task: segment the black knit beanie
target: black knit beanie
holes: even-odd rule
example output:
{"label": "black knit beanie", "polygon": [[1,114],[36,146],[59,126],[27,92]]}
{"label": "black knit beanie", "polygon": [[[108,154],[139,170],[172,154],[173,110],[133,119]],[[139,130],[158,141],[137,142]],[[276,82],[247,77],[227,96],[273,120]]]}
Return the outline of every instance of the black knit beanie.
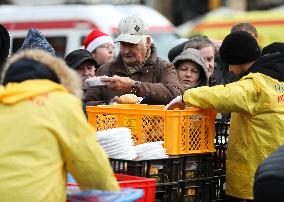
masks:
{"label": "black knit beanie", "polygon": [[245,64],[253,61],[257,59],[261,56],[261,51],[256,40],[252,35],[247,32],[243,31],[239,31],[231,33],[225,37],[219,50],[220,56],[223,61],[227,63],[232,65]]}
{"label": "black knit beanie", "polygon": [[54,72],[44,64],[38,61],[31,59],[25,58],[20,60],[19,60],[11,64],[7,71],[3,80],[3,85],[5,85],[10,82],[21,82],[26,80],[39,79],[47,79],[53,81],[57,83],[61,83],[60,82],[58,78]]}

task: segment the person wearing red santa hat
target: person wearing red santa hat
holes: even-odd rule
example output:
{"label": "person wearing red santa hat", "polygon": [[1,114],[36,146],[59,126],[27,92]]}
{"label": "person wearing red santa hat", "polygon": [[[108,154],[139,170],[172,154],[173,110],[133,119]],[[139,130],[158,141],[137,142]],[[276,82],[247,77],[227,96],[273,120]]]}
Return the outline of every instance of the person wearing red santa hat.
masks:
{"label": "person wearing red santa hat", "polygon": [[95,29],[87,36],[83,42],[84,48],[90,52],[91,52],[95,61],[97,62],[98,66],[100,66],[106,63],[111,62],[114,58],[114,43],[112,38],[108,35],[97,29]]}

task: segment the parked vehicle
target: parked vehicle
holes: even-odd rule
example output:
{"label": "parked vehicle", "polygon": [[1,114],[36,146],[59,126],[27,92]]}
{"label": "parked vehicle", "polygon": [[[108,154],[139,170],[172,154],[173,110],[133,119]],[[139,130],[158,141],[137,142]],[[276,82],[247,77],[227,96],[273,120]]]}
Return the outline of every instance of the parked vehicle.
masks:
{"label": "parked vehicle", "polygon": [[175,41],[177,37],[174,33],[175,26],[161,14],[155,10],[149,7],[141,5],[59,5],[37,6],[0,5],[0,23],[4,25],[8,30],[11,36],[11,51],[12,53],[18,50],[22,43],[27,33],[27,29],[31,28],[35,28],[39,29],[55,49],[57,56],[63,57],[73,50],[81,47],[83,40],[93,28],[98,28],[114,37],[118,35],[117,25],[121,19],[129,15],[135,14],[141,16],[146,22],[149,25],[150,33],[158,50],[158,55],[167,60],[167,53],[170,48],[171,42]]}
{"label": "parked vehicle", "polygon": [[280,42],[284,42],[283,31],[284,33],[284,14],[283,10],[254,11],[233,11],[227,8],[222,8],[210,12],[194,21],[185,22],[185,26],[181,26],[177,28],[179,34],[183,37],[188,37],[201,34],[208,36],[210,38],[223,40],[226,35],[230,33],[231,27],[236,24],[242,22],[248,22],[255,26],[257,30],[259,35],[258,40],[259,44],[263,47],[271,43],[276,41]]}

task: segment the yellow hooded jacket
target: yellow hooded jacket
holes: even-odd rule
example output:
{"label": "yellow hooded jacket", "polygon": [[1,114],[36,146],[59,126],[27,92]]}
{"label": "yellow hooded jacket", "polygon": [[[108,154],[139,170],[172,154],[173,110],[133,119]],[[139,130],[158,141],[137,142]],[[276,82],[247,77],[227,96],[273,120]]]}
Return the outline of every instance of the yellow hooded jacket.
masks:
{"label": "yellow hooded jacket", "polygon": [[[93,189],[109,190],[116,191],[120,189],[115,178],[107,156],[102,148],[97,142],[94,128],[88,124],[85,116],[82,110],[81,100],[70,93],[71,90],[64,86],[48,80],[28,80],[18,83],[9,83],[4,87],[0,87],[0,121],[1,125],[0,130],[0,202],[41,202],[45,201],[52,202],[66,202],[66,175],[68,171],[73,175],[82,190]],[[34,58],[37,53],[31,51],[27,54],[28,51],[21,55],[25,57],[28,55]],[[39,53],[39,58],[46,59],[44,54]],[[52,64],[57,61],[51,61]]]}
{"label": "yellow hooded jacket", "polygon": [[79,184],[81,189],[89,189],[118,190],[118,186],[111,169],[107,156],[96,140],[95,131],[87,122],[84,114],[83,114],[80,100],[66,91],[63,86],[47,80],[29,80],[18,84],[14,83],[8,84],[6,88],[1,90],[0,97],[0,123],[1,121],[0,134],[1,138],[0,145],[1,150],[0,155],[0,195],[1,201],[14,202],[46,201],[55,202],[66,202],[66,178],[67,170],[71,172]]}
{"label": "yellow hooded jacket", "polygon": [[226,187],[226,193],[231,196],[244,199],[253,199],[253,187],[255,171],[260,162],[281,145],[284,144],[284,82],[280,82],[270,77],[260,73],[251,73],[238,81],[225,86],[221,85],[212,87],[203,87],[192,89],[185,91],[183,98],[184,102],[193,106],[205,109],[214,108],[222,112],[233,112],[231,116],[231,123],[227,156]]}

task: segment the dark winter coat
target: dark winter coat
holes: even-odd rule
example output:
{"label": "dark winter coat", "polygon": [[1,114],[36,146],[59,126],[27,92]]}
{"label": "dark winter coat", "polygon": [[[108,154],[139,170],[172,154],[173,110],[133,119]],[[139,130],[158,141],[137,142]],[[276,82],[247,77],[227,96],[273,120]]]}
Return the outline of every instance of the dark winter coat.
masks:
{"label": "dark winter coat", "polygon": [[[179,81],[176,69],[172,64],[161,59],[157,55],[156,50],[154,46],[151,46],[151,55],[142,68],[134,73],[130,75],[125,68],[122,61],[120,53],[117,58],[111,63],[106,64],[101,66],[96,72],[96,76],[113,76],[115,75],[123,77],[128,77],[136,81],[142,82],[141,86],[145,92],[145,95],[142,103],[147,104],[165,104],[169,103],[172,99],[179,95],[183,94],[183,88]],[[124,94],[113,90],[106,87],[90,87],[87,91],[84,102],[95,101],[103,101],[107,103],[114,97]]]}

